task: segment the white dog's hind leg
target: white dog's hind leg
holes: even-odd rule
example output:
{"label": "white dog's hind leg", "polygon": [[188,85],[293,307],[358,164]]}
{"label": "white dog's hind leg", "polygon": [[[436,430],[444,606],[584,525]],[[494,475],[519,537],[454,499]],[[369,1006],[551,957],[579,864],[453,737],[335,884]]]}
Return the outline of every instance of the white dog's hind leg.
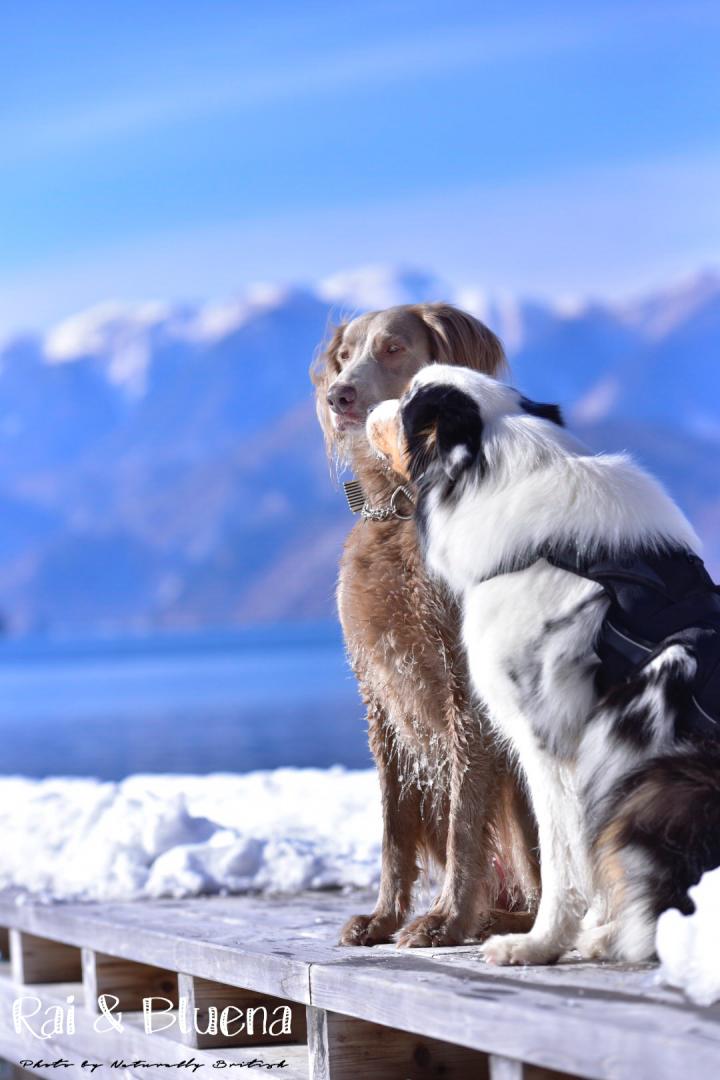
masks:
{"label": "white dog's hind leg", "polygon": [[612,957],[612,947],[617,928],[615,922],[583,927],[574,946],[583,958],[593,960],[606,959]]}
{"label": "white dog's hind leg", "polygon": [[611,956],[611,945],[616,924],[612,918],[609,897],[607,890],[599,890],[597,887],[590,907],[582,921],[580,930],[574,946],[581,956],[587,959],[602,959]]}
{"label": "white dog's hind leg", "polygon": [[592,893],[591,874],[581,810],[571,770],[547,753],[534,746],[530,754],[521,755],[538,824],[541,868],[541,899],[535,923],[530,933],[492,936],[483,947],[482,952],[488,962],[500,965],[544,964],[553,962],[574,945]]}

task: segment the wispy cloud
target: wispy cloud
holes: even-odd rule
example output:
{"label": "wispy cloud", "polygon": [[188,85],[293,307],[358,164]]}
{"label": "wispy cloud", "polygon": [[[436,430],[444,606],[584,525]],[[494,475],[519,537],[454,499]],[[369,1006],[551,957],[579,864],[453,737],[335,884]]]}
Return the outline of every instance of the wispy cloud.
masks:
{"label": "wispy cloud", "polygon": [[[542,13],[498,25],[472,24],[407,36],[353,48],[349,34],[342,49],[317,53],[293,64],[275,60],[253,69],[243,68],[234,76],[215,77],[205,71],[144,87],[143,93],[115,95],[89,103],[67,103],[44,109],[39,114],[6,112],[0,161],[18,161],[200,119],[221,112],[257,108],[303,97],[317,97],[370,85],[391,87],[413,78],[468,68],[486,68],[535,56],[550,56],[612,41],[627,25],[628,8],[608,8],[602,13],[590,10],[554,17]],[[719,23],[717,7],[700,2],[682,6],[660,2],[632,8],[632,33],[645,34],[664,25],[668,18]]]}
{"label": "wispy cloud", "polygon": [[257,279],[308,282],[349,266],[370,262],[414,264],[439,273],[458,284],[475,284],[494,290],[556,298],[569,295],[623,296],[718,262],[720,251],[720,206],[715,195],[720,186],[720,153],[699,152],[572,172],[540,182],[468,186],[413,199],[359,204],[299,215],[285,213],[262,219],[238,219],[208,228],[182,229],[153,234],[136,243],[90,250],[0,280],[0,334],[26,327],[40,328],[78,308],[112,297],[178,299],[228,294]]}

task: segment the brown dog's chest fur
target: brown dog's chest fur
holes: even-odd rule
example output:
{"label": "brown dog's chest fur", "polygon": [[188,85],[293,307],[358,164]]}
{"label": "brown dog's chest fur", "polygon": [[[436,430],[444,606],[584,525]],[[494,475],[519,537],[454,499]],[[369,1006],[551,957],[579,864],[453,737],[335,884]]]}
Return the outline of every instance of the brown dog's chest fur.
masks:
{"label": "brown dog's chest fur", "polygon": [[[359,521],[348,536],[341,562],[338,606],[352,665],[359,678],[363,692],[385,702],[387,720],[407,751],[425,760],[437,747],[437,740],[448,735],[448,710],[437,706],[461,694],[464,672],[456,672],[459,665],[458,615],[453,602],[428,579],[417,544],[414,522],[392,519],[386,522]],[[373,505],[386,505],[398,481],[382,477],[381,483],[370,484],[366,474],[361,481],[365,490],[377,492],[371,498]]]}
{"label": "brown dog's chest fur", "polygon": [[[338,591],[338,606],[349,656],[368,710],[370,745],[379,766],[384,793],[394,778],[406,799],[419,798],[419,813],[415,828],[417,849],[439,865],[445,866],[448,825],[458,779],[471,773],[473,788],[467,782],[463,797],[463,812],[479,823],[484,816],[488,820],[487,847],[478,842],[478,855],[488,861],[488,846],[507,864],[509,849],[517,849],[517,837],[508,836],[505,824],[518,814],[516,786],[507,763],[492,739],[481,708],[472,701],[460,632],[459,612],[452,598],[428,578],[418,546],[414,521],[391,520],[386,522],[359,521],[349,534],[341,561]],[[353,455],[354,470],[372,506],[387,505],[392,492],[402,481],[362,446]],[[503,879],[483,891],[497,893],[509,885],[518,895],[528,889],[529,877],[518,883]],[[491,879],[494,868],[489,864],[482,876]]]}
{"label": "brown dog's chest fur", "polygon": [[[495,906],[522,907],[533,901],[537,877],[531,850],[536,842],[526,803],[502,750],[494,744],[481,706],[471,699],[456,604],[428,578],[417,546],[415,522],[392,519],[386,522],[358,521],[348,537],[340,568],[338,605],[349,657],[366,707],[370,746],[377,764],[382,799],[383,831],[381,879],[374,912],[351,917],[341,932],[342,944],[371,945],[396,938],[399,944],[417,946],[458,944],[499,924]],[[318,415],[330,458],[349,464],[373,507],[387,506],[401,479],[372,452],[365,436],[363,419],[378,402],[398,398],[415,372],[437,360],[496,374],[504,365],[502,346],[493,333],[470,315],[442,303],[405,306],[367,314],[337,327],[312,369]],[[444,868],[442,888],[429,911],[408,923],[419,865],[430,861]]]}

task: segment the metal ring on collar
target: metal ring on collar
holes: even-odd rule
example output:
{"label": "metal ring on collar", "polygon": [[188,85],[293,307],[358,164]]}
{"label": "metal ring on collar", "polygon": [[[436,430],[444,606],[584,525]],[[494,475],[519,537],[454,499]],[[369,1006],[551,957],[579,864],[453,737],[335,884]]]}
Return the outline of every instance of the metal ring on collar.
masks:
{"label": "metal ring on collar", "polygon": [[399,512],[396,505],[396,501],[398,494],[402,493],[414,508],[415,501],[410,491],[403,484],[396,488],[391,497],[389,507],[395,516],[400,520],[410,520],[413,516],[414,510],[407,514],[403,514]]}

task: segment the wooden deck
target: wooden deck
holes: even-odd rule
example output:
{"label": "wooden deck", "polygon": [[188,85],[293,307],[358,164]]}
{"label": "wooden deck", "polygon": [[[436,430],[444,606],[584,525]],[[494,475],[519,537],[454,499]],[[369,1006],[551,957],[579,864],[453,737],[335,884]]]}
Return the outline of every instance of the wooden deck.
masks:
{"label": "wooden deck", "polygon": [[[482,964],[476,948],[397,951],[393,946],[354,950],[335,946],[339,926],[348,914],[369,908],[367,897],[314,894],[291,900],[240,897],[97,904],[17,904],[11,895],[0,899],[0,951],[10,948],[12,962],[1,965],[0,1057],[43,1075],[91,1075],[80,1067],[83,1058],[105,1064],[93,1075],[101,1080],[122,1067],[110,1063],[122,1060],[124,1077],[195,1074],[188,1060],[201,1065],[200,1072],[226,1067],[255,1075],[271,1072],[296,1080],[421,1080],[432,1077],[456,1080],[543,1080],[556,1074],[611,1080],[717,1080],[720,1075],[720,1006],[697,1009],[673,991],[657,987],[652,967],[622,967],[570,962],[548,968],[494,969]],[[185,1000],[206,1025],[208,1008],[293,1005],[291,1042],[274,1036],[178,1033],[177,1027],[148,1035],[143,1029],[142,998],[151,996]],[[55,1033],[45,1041],[13,1031],[11,1004],[20,995],[37,995],[45,1008],[73,996],[79,1005],[75,1033]],[[96,1031],[98,994],[119,996],[123,1030]],[[74,1067],[49,1069],[37,1061],[70,1060]],[[249,1067],[252,1059],[277,1068]],[[141,1061],[178,1067],[148,1068]]]}

